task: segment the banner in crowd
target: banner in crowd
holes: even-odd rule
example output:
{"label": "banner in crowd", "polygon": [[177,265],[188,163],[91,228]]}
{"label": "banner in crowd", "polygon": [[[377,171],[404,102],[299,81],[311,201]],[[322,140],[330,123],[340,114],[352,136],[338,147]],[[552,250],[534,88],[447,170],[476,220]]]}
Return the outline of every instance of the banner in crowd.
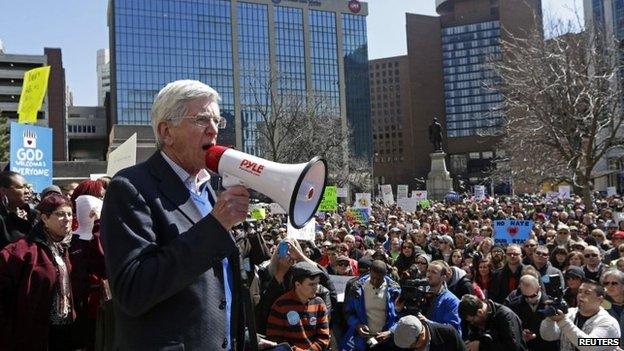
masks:
{"label": "banner in crowd", "polygon": [[475,200],[477,201],[481,201],[485,200],[486,190],[484,185],[475,185],[474,188],[474,192]]}
{"label": "banner in crowd", "polygon": [[337,186],[326,186],[323,195],[321,202],[318,209],[319,212],[330,212],[337,211]]}
{"label": "banner in crowd", "polygon": [[389,184],[383,184],[385,185],[381,185],[381,189],[382,197],[384,205],[389,206],[394,204],[394,198],[392,188],[393,187]]}
{"label": "banner in crowd", "polygon": [[42,103],[46,93],[50,71],[50,66],[43,66],[27,71],[24,75],[22,88],[17,113],[18,111],[18,123],[36,123],[37,119],[37,114],[42,105]]}
{"label": "banner in crowd", "polygon": [[252,218],[256,220],[262,220],[266,218],[266,209],[258,205],[251,208],[251,218]]}
{"label": "banner in crowd", "polygon": [[358,224],[363,224],[367,225],[369,221],[371,210],[364,208],[350,208],[345,213],[345,220],[352,226]]}
{"label": "banner in crowd", "polygon": [[53,162],[52,129],[38,126],[15,123],[11,123],[10,128],[10,170],[21,174],[29,184],[32,184],[34,192],[38,193],[48,186],[52,185],[53,175]]}
{"label": "banner in crowd", "polygon": [[347,198],[348,196],[348,188],[344,187],[342,188],[338,188],[336,189],[336,193],[338,198]]}
{"label": "banner in crowd", "polygon": [[132,166],[136,164],[137,135],[135,132],[133,135],[120,145],[108,155],[107,174],[112,177],[119,171],[128,167]]}
{"label": "banner in crowd", "polygon": [[372,205],[371,200],[371,194],[369,193],[356,193],[354,206],[355,208],[359,208],[370,209]]}
{"label": "banner in crowd", "polygon": [[314,241],[315,239],[316,220],[313,218],[301,229],[297,229],[292,226],[288,220],[287,227],[287,237],[299,240]]}
{"label": "banner in crowd", "polygon": [[571,191],[570,186],[566,185],[561,185],[558,187],[559,199],[569,199],[571,194]]}
{"label": "banner in crowd", "polygon": [[624,212],[614,212],[613,215],[614,221],[619,224],[620,222],[624,221]]}
{"label": "banner in crowd", "polygon": [[417,191],[412,191],[412,197],[419,201],[427,199],[427,191],[419,190]]}
{"label": "banner in crowd", "polygon": [[606,188],[607,197],[617,196],[617,188],[615,186],[611,186]]}
{"label": "banner in crowd", "polygon": [[345,276],[333,275],[329,275],[330,279],[334,285],[335,290],[337,295],[338,302],[343,302],[344,300],[345,291],[347,282],[353,278],[355,277],[351,276]]}
{"label": "banner in crowd", "polygon": [[533,221],[519,220],[495,220],[493,224],[495,235],[494,240],[496,244],[521,244],[529,238],[533,227]]}
{"label": "banner in crowd", "polygon": [[409,187],[408,185],[400,184],[398,185],[397,186],[397,201],[398,199],[407,198],[408,196]]}
{"label": "banner in crowd", "polygon": [[271,214],[286,214],[286,212],[279,204],[275,203],[271,203],[269,206],[269,207]]}
{"label": "banner in crowd", "polygon": [[417,203],[418,203],[416,199],[412,197],[410,198],[407,197],[403,198],[398,198],[397,201],[397,206],[401,208],[404,212],[412,213],[416,212],[417,207]]}
{"label": "banner in crowd", "polygon": [[554,202],[558,200],[559,198],[559,192],[554,192],[550,191],[545,194],[545,201],[548,203]]}
{"label": "banner in crowd", "polygon": [[430,200],[426,199],[422,199],[424,200],[420,200],[418,203],[422,209],[428,209],[430,206]]}

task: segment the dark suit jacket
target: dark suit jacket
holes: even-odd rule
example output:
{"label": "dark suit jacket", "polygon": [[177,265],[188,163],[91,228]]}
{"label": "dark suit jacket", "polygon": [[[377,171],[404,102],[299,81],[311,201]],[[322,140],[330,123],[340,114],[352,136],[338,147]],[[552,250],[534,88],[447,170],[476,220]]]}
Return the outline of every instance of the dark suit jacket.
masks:
{"label": "dark suit jacket", "polygon": [[423,323],[429,330],[430,336],[429,351],[462,351],[466,350],[465,344],[456,329],[449,325],[445,324],[441,324],[431,321],[427,321]]}
{"label": "dark suit jacket", "polygon": [[221,350],[227,347],[225,329],[225,302],[222,281],[222,259],[227,257],[234,274],[232,315],[231,323],[232,341],[242,351],[244,329],[239,324],[240,281],[238,249],[232,236],[211,214],[203,218],[192,201],[188,190],[158,151],[145,162],[121,171],[115,176],[108,187],[102,210],[101,231],[107,270],[114,302],[117,348],[123,350]]}

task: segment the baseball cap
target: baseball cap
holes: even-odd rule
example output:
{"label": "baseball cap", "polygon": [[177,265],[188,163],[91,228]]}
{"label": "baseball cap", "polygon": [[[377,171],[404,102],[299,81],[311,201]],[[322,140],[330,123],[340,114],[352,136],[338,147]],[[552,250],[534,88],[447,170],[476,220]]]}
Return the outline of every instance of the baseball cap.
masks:
{"label": "baseball cap", "polygon": [[291,266],[291,273],[293,278],[301,277],[302,276],[309,277],[313,277],[318,275],[322,275],[323,273],[316,264],[313,264],[306,261],[301,261],[303,262],[298,262]]}
{"label": "baseball cap", "polygon": [[574,277],[582,279],[585,279],[585,274],[582,268],[577,266],[569,266],[566,270],[564,276],[566,278],[570,277]]}
{"label": "baseball cap", "polygon": [[47,195],[51,193],[55,193],[62,194],[61,188],[55,185],[51,185],[47,187],[43,189],[43,190],[41,193],[41,197],[42,199]]}
{"label": "baseball cap", "polygon": [[403,348],[409,348],[417,339],[423,328],[421,321],[416,317],[412,315],[407,315],[409,316],[402,317],[398,322],[394,331],[394,342],[398,347]]}

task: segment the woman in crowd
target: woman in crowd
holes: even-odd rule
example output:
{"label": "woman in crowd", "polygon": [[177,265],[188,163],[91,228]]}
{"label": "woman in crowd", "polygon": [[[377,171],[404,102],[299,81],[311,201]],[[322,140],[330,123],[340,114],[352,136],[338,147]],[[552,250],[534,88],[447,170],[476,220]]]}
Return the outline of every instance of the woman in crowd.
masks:
{"label": "woman in crowd", "polygon": [[567,260],[568,262],[568,266],[573,266],[582,267],[584,264],[584,256],[582,252],[574,251],[573,251],[568,254]]}
{"label": "woman in crowd", "polygon": [[71,202],[64,196],[56,193],[47,196],[38,204],[37,209],[41,215],[41,220],[26,237],[20,239],[4,248],[0,253],[0,320],[2,324],[0,335],[0,344],[3,350],[74,350],[72,329],[75,316],[75,308],[72,294],[71,277],[71,267],[67,240],[70,236],[73,216]]}
{"label": "woman in crowd", "polygon": [[492,279],[492,270],[491,263],[489,257],[486,257],[478,262],[478,266],[476,270],[474,270],[473,277],[473,281],[479,286],[486,298],[488,297],[488,292],[490,291]]}
{"label": "woman in crowd", "polygon": [[557,246],[552,251],[550,257],[550,262],[552,266],[562,271],[563,273],[569,264],[568,259],[569,253],[565,247]]}
{"label": "woman in crowd", "polygon": [[451,254],[451,256],[449,264],[450,266],[461,267],[463,266],[463,258],[462,249],[454,249]]}
{"label": "woman in crowd", "polygon": [[397,268],[397,273],[399,277],[403,277],[403,274],[410,269],[413,264],[415,264],[416,258],[416,254],[415,247],[414,243],[410,240],[405,240],[401,245],[401,252],[397,258],[394,266]]}
{"label": "woman in crowd", "polygon": [[616,269],[609,269],[603,273],[600,279],[601,284],[605,287],[606,293],[605,299],[603,302],[603,306],[607,311],[612,316],[617,320],[620,326],[621,335],[620,340],[620,345],[624,345],[624,273]]}

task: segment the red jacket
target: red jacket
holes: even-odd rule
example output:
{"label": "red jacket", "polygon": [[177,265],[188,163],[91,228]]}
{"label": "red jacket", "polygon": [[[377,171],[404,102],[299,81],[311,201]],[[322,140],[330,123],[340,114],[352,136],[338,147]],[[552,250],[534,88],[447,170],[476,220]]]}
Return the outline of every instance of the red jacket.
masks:
{"label": "red jacket", "polygon": [[[0,344],[3,350],[44,350],[48,349],[49,321],[53,295],[58,281],[58,270],[51,251],[45,243],[41,225],[37,225],[29,235],[10,244],[0,251]],[[70,275],[71,266],[67,249],[63,257]],[[72,307],[73,319],[75,314]]]}

